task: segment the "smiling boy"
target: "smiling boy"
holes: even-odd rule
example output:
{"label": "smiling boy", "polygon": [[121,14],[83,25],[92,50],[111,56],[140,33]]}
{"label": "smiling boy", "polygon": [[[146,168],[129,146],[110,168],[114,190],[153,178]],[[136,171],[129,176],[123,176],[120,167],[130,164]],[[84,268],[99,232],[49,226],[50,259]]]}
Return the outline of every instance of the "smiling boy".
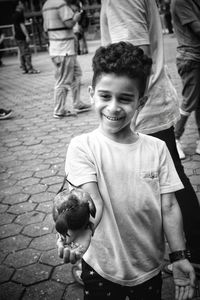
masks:
{"label": "smiling boy", "polygon": [[[83,256],[82,263],[82,279],[84,283],[84,300],[116,299],[125,300],[127,296],[131,299],[144,300],[151,299],[160,300],[162,283],[161,272],[165,249],[165,235],[172,252],[170,256],[173,266],[174,279],[177,299],[191,299],[194,291],[195,274],[193,268],[188,260],[182,228],[182,222],[180,210],[173,192],[183,188],[168,150],[164,142],[156,138],[134,132],[131,128],[131,122],[141,108],[145,94],[145,88],[151,69],[152,61],[144,54],[142,49],[125,42],[119,42],[97,50],[93,59],[93,79],[90,94],[94,102],[99,119],[99,127],[92,132],[83,134],[72,139],[68,148],[66,159],[66,174],[69,181],[90,193],[96,205],[96,218],[91,220],[94,224],[95,230],[93,237],[90,228],[74,232],[70,232],[70,236],[65,247],[62,239],[58,241],[59,256],[63,258],[65,263],[74,263]],[[72,240],[75,247],[69,247]]]}

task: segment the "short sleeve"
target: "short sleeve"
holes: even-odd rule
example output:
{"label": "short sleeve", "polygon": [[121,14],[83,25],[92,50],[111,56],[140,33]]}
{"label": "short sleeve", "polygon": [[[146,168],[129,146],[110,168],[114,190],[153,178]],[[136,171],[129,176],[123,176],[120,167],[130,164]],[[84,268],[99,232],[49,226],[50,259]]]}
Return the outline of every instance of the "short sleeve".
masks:
{"label": "short sleeve", "polygon": [[162,194],[167,193],[174,192],[178,190],[183,189],[184,187],[178,175],[176,170],[172,159],[168,149],[165,143],[163,143],[162,146],[160,154],[160,166],[159,173],[160,189],[160,193]]}
{"label": "short sleeve", "polygon": [[67,150],[65,168],[66,175],[69,181],[76,186],[79,186],[86,183],[91,182],[97,182],[96,169],[90,153],[89,147],[86,142],[82,141],[81,139],[75,138],[70,142],[68,149]]}
{"label": "short sleeve", "polygon": [[58,9],[59,15],[62,21],[64,22],[68,20],[72,19],[74,14],[72,10],[69,6],[68,7],[64,1],[62,3],[64,4],[60,5]]}
{"label": "short sleeve", "polygon": [[184,0],[186,1],[177,1],[176,12],[182,25],[184,25],[190,23],[194,21],[199,21],[192,6],[194,6],[193,5],[192,1]]}

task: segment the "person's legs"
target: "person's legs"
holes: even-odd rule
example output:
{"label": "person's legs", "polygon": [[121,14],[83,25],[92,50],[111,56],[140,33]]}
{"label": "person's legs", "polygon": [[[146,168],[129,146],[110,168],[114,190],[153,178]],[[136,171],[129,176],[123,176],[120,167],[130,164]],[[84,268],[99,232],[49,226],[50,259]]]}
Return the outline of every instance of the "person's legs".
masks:
{"label": "person's legs", "polygon": [[75,108],[78,108],[80,101],[81,103],[80,98],[81,81],[82,71],[80,65],[75,55],[74,57],[74,62],[73,69],[74,67],[73,79],[71,85],[73,100],[73,104]]}
{"label": "person's legs", "polygon": [[125,300],[126,298],[126,292],[127,292],[126,288],[122,286],[109,281],[103,278],[92,268],[83,260],[82,261],[82,272],[81,277],[84,283],[84,300],[102,300],[106,299],[113,300],[119,299],[120,300]]}
{"label": "person's legs", "polygon": [[16,40],[16,43],[18,47],[19,51],[19,53],[20,65],[24,73],[27,73],[27,71],[25,57],[25,45],[24,41],[18,40]]}
{"label": "person's legs", "polygon": [[73,79],[74,73],[74,61],[73,56],[54,56],[56,57],[52,57],[52,60],[54,65],[56,69],[55,74],[56,83],[55,84],[54,94],[55,106],[54,111],[54,115],[61,116],[65,114],[67,109],[67,111],[72,111],[72,109],[68,102],[67,104],[66,101],[69,88],[70,90],[71,83]]}
{"label": "person's legs", "polygon": [[180,207],[182,213],[184,230],[188,249],[190,249],[192,253],[192,262],[200,263],[200,207],[198,199],[192,186],[187,176],[186,175],[177,151],[174,133],[173,127],[169,128],[169,129],[155,133],[150,135],[154,136],[164,141],[168,148],[174,163],[177,172],[184,186],[184,189],[177,191],[175,194]]}
{"label": "person's legs", "polygon": [[28,72],[33,69],[32,62],[31,53],[29,45],[25,40],[24,42],[24,56],[26,67],[26,68]]}

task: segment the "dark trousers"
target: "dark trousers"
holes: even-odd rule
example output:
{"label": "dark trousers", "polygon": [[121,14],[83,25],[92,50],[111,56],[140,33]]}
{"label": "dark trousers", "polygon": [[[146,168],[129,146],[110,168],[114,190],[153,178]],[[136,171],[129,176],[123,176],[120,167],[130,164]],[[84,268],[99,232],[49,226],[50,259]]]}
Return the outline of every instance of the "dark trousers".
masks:
{"label": "dark trousers", "polygon": [[161,296],[162,280],[161,273],[149,280],[139,285],[131,287],[124,286],[114,283],[103,278],[98,274],[96,273],[94,269],[89,266],[83,259],[82,262],[82,273],[81,277],[84,283],[84,300],[107,300],[105,299],[114,300],[118,299],[121,300],[125,300],[128,295],[129,300],[147,300],[151,299],[156,300],[161,300]]}
{"label": "dark trousers", "polygon": [[200,207],[198,199],[192,186],[188,178],[185,173],[178,154],[175,141],[174,128],[173,127],[169,128],[169,129],[152,134],[151,135],[165,141],[173,160],[177,172],[185,188],[176,192],[176,197],[180,207],[182,213],[184,230],[187,243],[187,247],[192,251],[192,258],[193,262],[200,262]]}
{"label": "dark trousers", "polygon": [[200,138],[200,90],[199,86],[200,72],[200,62],[196,61],[189,60],[182,58],[177,58],[177,60],[176,60],[178,72],[181,78],[183,84],[183,88],[182,92],[183,100],[181,105],[181,109],[185,114],[181,114],[181,118],[177,123],[175,129],[175,135],[178,140],[182,135],[185,129],[186,122],[189,115],[193,110],[195,113],[195,117],[199,135]]}
{"label": "dark trousers", "polygon": [[21,66],[24,71],[28,71],[33,69],[31,57],[31,53],[29,45],[25,40],[16,40],[17,45],[19,49],[20,61]]}

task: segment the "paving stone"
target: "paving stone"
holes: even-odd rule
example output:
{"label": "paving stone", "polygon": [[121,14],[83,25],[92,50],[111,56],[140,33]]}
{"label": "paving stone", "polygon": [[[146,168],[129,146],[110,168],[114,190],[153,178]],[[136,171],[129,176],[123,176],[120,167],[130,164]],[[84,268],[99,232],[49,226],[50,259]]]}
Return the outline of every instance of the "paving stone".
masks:
{"label": "paving stone", "polygon": [[26,213],[20,215],[15,219],[15,223],[22,224],[22,225],[26,225],[35,223],[43,221],[44,217],[44,214],[40,212],[37,212],[34,211]]}
{"label": "paving stone", "polygon": [[41,182],[42,184],[51,185],[59,183],[61,184],[63,180],[64,179],[60,176],[51,176],[53,177],[48,177],[41,180]]}
{"label": "paving stone", "polygon": [[53,279],[57,281],[57,282],[61,282],[67,284],[75,282],[75,280],[72,274],[71,268],[72,270],[72,265],[70,264],[62,264],[62,265],[55,267],[53,271],[52,278]]}
{"label": "paving stone", "polygon": [[53,222],[50,224],[45,223],[47,222],[42,222],[40,223],[32,224],[25,227],[23,231],[22,230],[22,234],[32,237],[37,237],[45,235],[51,233],[53,230],[54,226]]}
{"label": "paving stone", "polygon": [[12,179],[7,180],[9,179],[5,179],[4,181],[0,181],[0,189],[2,189],[12,186],[14,186],[17,181],[13,179],[11,180]]}
{"label": "paving stone", "polygon": [[42,254],[40,258],[40,262],[51,266],[55,266],[62,265],[63,263],[63,259],[62,259],[58,256],[58,252],[57,249],[58,248],[47,251],[43,253]]}
{"label": "paving stone", "polygon": [[54,199],[55,195],[55,193],[44,192],[46,193],[35,194],[37,195],[32,195],[30,199],[33,202],[45,202],[50,200],[52,201]]}
{"label": "paving stone", "polygon": [[12,222],[15,218],[17,216],[15,216],[11,214],[5,213],[1,213],[0,216],[0,225],[4,225],[7,224],[12,223]]}
{"label": "paving stone", "polygon": [[1,194],[6,196],[7,195],[14,195],[20,193],[22,191],[22,187],[18,186],[13,186],[12,188],[12,186],[8,188],[1,189]]}
{"label": "paving stone", "polygon": [[12,224],[8,224],[0,226],[0,237],[1,239],[7,237],[16,235],[21,232],[22,228],[23,227],[17,224],[11,223]]}
{"label": "paving stone", "polygon": [[18,251],[17,251],[8,255],[3,263],[14,268],[20,268],[27,265],[30,265],[37,262],[38,261],[41,254],[40,252],[33,249],[26,249]]}
{"label": "paving stone", "polygon": [[8,207],[8,205],[2,204],[0,204],[0,213],[5,213],[7,211]]}
{"label": "paving stone", "polygon": [[16,173],[12,174],[11,178],[17,179],[21,179],[21,180],[26,178],[30,178],[32,176],[33,172],[29,171],[24,172]]}
{"label": "paving stone", "polygon": [[30,243],[31,239],[27,237],[20,235],[15,235],[17,236],[10,237],[0,240],[0,247],[1,251],[5,253],[9,252],[13,252],[18,250],[26,248]]}
{"label": "paving stone", "polygon": [[15,204],[19,203],[26,202],[30,196],[28,194],[24,194],[21,193],[17,194],[6,196],[2,202],[6,204],[14,205]]}
{"label": "paving stone", "polygon": [[3,265],[1,265],[0,268],[0,283],[2,283],[8,281],[9,281],[9,280],[14,272],[14,269],[8,267]]}
{"label": "paving stone", "polygon": [[195,175],[190,177],[190,182],[191,180],[192,185],[199,185],[200,183],[200,181],[199,176]]}
{"label": "paving stone", "polygon": [[30,246],[32,248],[39,250],[46,251],[54,249],[56,246],[56,237],[55,233],[50,233],[52,234],[48,234],[41,237],[34,238],[31,243]]}
{"label": "paving stone", "polygon": [[0,251],[0,264],[2,264],[8,254]]}
{"label": "paving stone", "polygon": [[47,177],[55,176],[57,172],[57,170],[53,169],[47,169],[49,170],[45,170],[37,172],[34,174],[34,177],[44,178]]}
{"label": "paving stone", "polygon": [[72,284],[68,286],[64,295],[64,296],[63,300],[83,300],[84,297],[83,288],[81,285],[77,284]]}
{"label": "paving stone", "polygon": [[65,289],[65,285],[58,283],[54,281],[46,281],[35,285],[27,288],[23,297],[23,300],[61,300]]}
{"label": "paving stone", "polygon": [[33,194],[37,194],[43,192],[45,192],[47,189],[47,185],[43,184],[36,184],[34,185],[25,187],[23,190],[25,193]]}
{"label": "paving stone", "polygon": [[31,178],[26,178],[18,181],[16,184],[24,187],[31,186],[38,184],[39,180],[38,178],[34,178],[30,177]]}
{"label": "paving stone", "polygon": [[24,285],[29,285],[37,283],[48,279],[51,271],[51,267],[39,263],[35,263],[37,264],[34,264],[17,269],[13,277],[13,280],[17,282],[21,283]]}
{"label": "paving stone", "polygon": [[12,282],[8,282],[6,283],[1,285],[0,292],[0,299],[3,300],[20,300],[22,295],[25,288],[20,284],[17,284]]}
{"label": "paving stone", "polygon": [[37,205],[29,202],[25,202],[23,203],[13,205],[9,208],[7,212],[10,213],[16,214],[17,215],[22,214],[26,212],[33,211],[36,206]]}
{"label": "paving stone", "polygon": [[61,186],[61,182],[60,184],[54,184],[49,186],[47,190],[49,192],[53,192],[55,194],[58,192]]}
{"label": "paving stone", "polygon": [[37,207],[37,211],[45,212],[47,213],[51,213],[52,211],[53,204],[52,201],[46,201],[48,202],[44,202],[38,205]]}

